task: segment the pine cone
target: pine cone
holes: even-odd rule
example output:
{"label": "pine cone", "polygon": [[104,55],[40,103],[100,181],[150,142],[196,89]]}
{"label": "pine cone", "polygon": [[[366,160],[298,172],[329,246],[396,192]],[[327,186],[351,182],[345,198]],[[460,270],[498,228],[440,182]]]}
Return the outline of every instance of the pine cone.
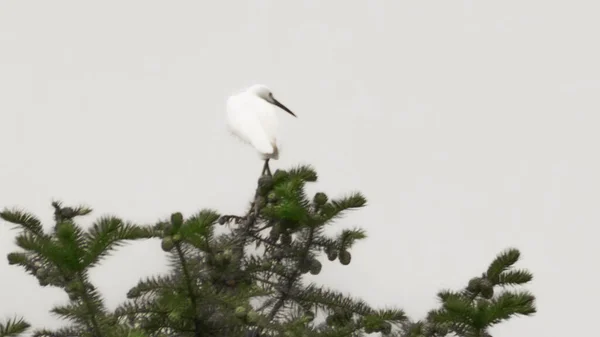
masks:
{"label": "pine cone", "polygon": [[271,192],[267,194],[267,202],[273,204],[275,204],[279,199],[276,194],[277,193]]}
{"label": "pine cone", "polygon": [[77,215],[73,208],[69,207],[65,207],[60,210],[60,216],[64,219],[71,219]]}
{"label": "pine cone", "polygon": [[327,195],[324,193],[318,192],[320,193],[316,193],[313,199],[313,201],[317,206],[321,206],[327,203],[328,199]]}
{"label": "pine cone", "polygon": [[350,252],[344,250],[339,253],[339,260],[342,265],[348,265],[351,261],[351,256]]}
{"label": "pine cone", "polygon": [[279,182],[284,180],[289,176],[288,172],[281,170],[280,171],[279,169],[274,172],[273,177],[274,182]]}
{"label": "pine cone", "polygon": [[163,238],[161,243],[161,247],[163,251],[167,252],[171,251],[174,247],[174,242],[172,237],[168,236]]}
{"label": "pine cone", "polygon": [[308,261],[303,261],[300,266],[300,272],[303,274],[305,274],[309,272],[310,270],[310,262]]}
{"label": "pine cone", "polygon": [[256,311],[252,310],[248,312],[248,313],[246,316],[246,321],[251,325],[255,325],[258,321],[260,318],[260,316]]}
{"label": "pine cone", "polygon": [[320,272],[322,268],[322,265],[319,260],[313,259],[310,264],[310,273],[313,275],[318,275]]}
{"label": "pine cone", "polygon": [[475,277],[470,280],[468,284],[467,289],[469,292],[476,293],[480,290],[480,280],[482,280],[478,277]]}
{"label": "pine cone", "polygon": [[493,297],[494,293],[493,285],[489,279],[485,278],[480,280],[480,286],[482,298],[483,297],[487,299],[491,299]]}
{"label": "pine cone", "polygon": [[392,327],[390,323],[388,322],[383,322],[381,327],[380,330],[382,333],[382,334],[386,335],[391,333]]}
{"label": "pine cone", "polygon": [[240,306],[236,308],[235,312],[235,316],[240,319],[244,319],[246,317],[247,313],[246,307]]}
{"label": "pine cone", "polygon": [[281,228],[279,224],[275,224],[271,227],[270,234],[270,238],[275,241],[278,240],[281,233]]}
{"label": "pine cone", "polygon": [[287,246],[291,245],[292,241],[292,237],[289,233],[285,233],[281,235],[280,239],[282,244]]}
{"label": "pine cone", "polygon": [[184,219],[182,213],[178,212],[171,214],[171,224],[176,228],[180,228],[183,223]]}
{"label": "pine cone", "polygon": [[48,270],[45,268],[41,268],[36,271],[35,276],[38,278],[44,278],[48,276]]}
{"label": "pine cone", "polygon": [[336,249],[332,247],[328,247],[326,251],[327,257],[329,261],[333,261],[338,258],[338,253]]}

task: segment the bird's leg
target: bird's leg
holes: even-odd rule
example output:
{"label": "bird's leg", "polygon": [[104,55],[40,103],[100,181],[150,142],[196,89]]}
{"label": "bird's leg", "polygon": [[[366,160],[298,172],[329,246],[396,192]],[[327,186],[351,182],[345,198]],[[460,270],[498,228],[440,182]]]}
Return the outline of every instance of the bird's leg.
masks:
{"label": "bird's leg", "polygon": [[269,176],[273,176],[272,175],[269,165],[267,163],[267,172]]}
{"label": "bird's leg", "polygon": [[268,157],[266,160],[265,158],[265,161],[261,175],[261,176],[266,174],[265,173],[270,176],[271,174],[268,163],[269,161]]}

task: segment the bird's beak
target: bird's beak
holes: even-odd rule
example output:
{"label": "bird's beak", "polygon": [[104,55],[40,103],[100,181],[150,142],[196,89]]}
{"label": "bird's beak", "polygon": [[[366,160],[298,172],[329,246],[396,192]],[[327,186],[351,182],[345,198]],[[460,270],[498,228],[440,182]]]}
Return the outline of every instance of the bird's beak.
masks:
{"label": "bird's beak", "polygon": [[273,102],[273,104],[279,107],[284,110],[290,114],[295,117],[297,117],[296,115],[281,103],[274,98],[272,98]]}

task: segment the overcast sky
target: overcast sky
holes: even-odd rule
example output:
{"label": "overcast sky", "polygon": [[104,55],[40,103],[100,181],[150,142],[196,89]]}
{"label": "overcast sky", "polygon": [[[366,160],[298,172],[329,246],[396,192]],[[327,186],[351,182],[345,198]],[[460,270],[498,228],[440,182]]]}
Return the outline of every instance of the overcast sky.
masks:
{"label": "overcast sky", "polygon": [[[600,255],[596,229],[599,223],[600,65],[598,2],[581,0],[429,1],[225,1],[4,1],[0,3],[0,207],[21,207],[36,213],[51,227],[51,200],[57,198],[69,204],[84,203],[96,209],[86,222],[108,213],[139,223],[153,222],[178,210],[187,215],[206,207],[241,215],[252,195],[262,164],[253,150],[231,137],[224,126],[226,96],[254,83],[265,83],[299,118],[281,113],[281,157],[271,168],[286,168],[303,163],[315,165],[321,179],[310,191],[322,190],[335,197],[358,189],[368,197],[369,206],[338,222],[333,230],[362,225],[371,236],[353,250],[352,264],[326,263],[318,280],[376,305],[399,305],[413,318],[420,318],[436,304],[435,293],[443,287],[460,288],[472,277],[482,273],[499,251],[512,246],[522,250],[521,265],[535,274],[531,289],[539,299],[536,317],[513,320],[492,330],[494,336],[550,336],[583,335],[596,330],[599,272],[593,266]],[[139,278],[165,271],[165,258],[157,240],[130,244],[93,271],[93,279],[105,295],[110,309],[115,307]],[[62,325],[47,310],[68,299],[60,290],[39,287],[35,278],[1,258],[0,263],[0,316],[16,313],[26,316],[36,327]],[[0,257],[16,249],[13,231],[6,224],[0,226]]]}

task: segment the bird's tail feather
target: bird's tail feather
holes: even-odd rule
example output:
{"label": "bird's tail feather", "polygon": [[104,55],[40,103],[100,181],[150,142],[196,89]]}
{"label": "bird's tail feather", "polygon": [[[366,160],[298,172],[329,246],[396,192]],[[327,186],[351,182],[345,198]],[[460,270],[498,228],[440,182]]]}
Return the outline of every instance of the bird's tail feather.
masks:
{"label": "bird's tail feather", "polygon": [[278,158],[279,160],[279,149],[277,145],[275,144],[273,144],[273,151],[271,155],[271,159],[277,160]]}
{"label": "bird's tail feather", "polygon": [[263,159],[271,159],[275,160],[279,159],[279,149],[276,144],[272,144],[268,147],[264,147],[260,148],[258,146],[256,147],[259,151],[262,158]]}

